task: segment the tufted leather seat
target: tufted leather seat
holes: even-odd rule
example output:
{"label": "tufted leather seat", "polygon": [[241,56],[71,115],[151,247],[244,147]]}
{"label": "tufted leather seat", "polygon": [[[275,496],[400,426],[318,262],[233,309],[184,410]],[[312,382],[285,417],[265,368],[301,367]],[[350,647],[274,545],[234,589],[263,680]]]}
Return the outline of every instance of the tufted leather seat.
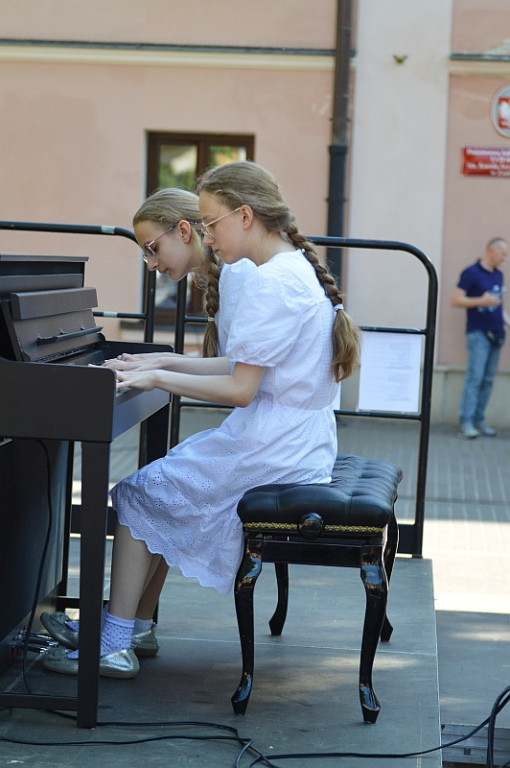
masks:
{"label": "tufted leather seat", "polygon": [[264,561],[275,563],[278,588],[278,605],[269,623],[272,635],[280,635],[285,622],[288,598],[288,563],[299,564],[359,567],[366,594],[366,609],[362,640],[359,677],[361,706],[365,722],[375,723],[380,707],[372,685],[372,669],[379,638],[388,642],[393,629],[386,616],[388,586],[398,543],[398,530],[394,512],[398,486],[403,476],[400,468],[389,461],[375,461],[352,455],[339,455],[335,463],[331,482],[327,484],[272,484],[253,488],[239,501],[238,510],[245,534],[245,551],[235,582],[235,599],[243,659],[243,670],[240,683],[232,699],[234,713],[245,714],[252,688],[254,662],[253,591]]}

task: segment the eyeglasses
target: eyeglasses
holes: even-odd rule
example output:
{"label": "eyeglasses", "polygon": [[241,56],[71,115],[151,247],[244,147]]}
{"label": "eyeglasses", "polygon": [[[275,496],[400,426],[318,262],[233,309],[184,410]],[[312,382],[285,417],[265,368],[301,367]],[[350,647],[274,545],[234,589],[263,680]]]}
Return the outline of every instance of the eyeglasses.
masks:
{"label": "eyeglasses", "polygon": [[144,243],[142,248],[143,254],[143,259],[146,264],[148,264],[150,259],[157,259],[157,254],[154,249],[154,245],[159,239],[173,230],[177,225],[173,225],[158,236],[152,240]]}
{"label": "eyeglasses", "polygon": [[202,231],[204,235],[210,238],[214,239],[214,233],[213,228],[219,221],[232,214],[239,211],[242,206],[240,206],[235,209],[229,212],[206,224],[204,222],[202,225]]}
{"label": "eyeglasses", "polygon": [[[154,245],[159,239],[173,230],[177,225],[176,223],[170,227],[164,231],[154,239],[143,244],[142,248],[143,254],[143,259],[146,264],[148,264],[150,259],[157,259],[157,253],[154,249]],[[188,221],[189,224],[194,225],[198,225],[202,223],[198,221]],[[200,228],[198,232],[200,236],[203,236],[203,232]]]}

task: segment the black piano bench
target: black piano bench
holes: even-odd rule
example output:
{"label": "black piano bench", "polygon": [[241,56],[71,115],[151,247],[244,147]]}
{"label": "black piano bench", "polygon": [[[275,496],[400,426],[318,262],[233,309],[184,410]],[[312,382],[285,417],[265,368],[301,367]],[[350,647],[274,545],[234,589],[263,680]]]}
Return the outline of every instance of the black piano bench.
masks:
{"label": "black piano bench", "polygon": [[253,591],[264,562],[274,562],[278,587],[278,604],[269,624],[272,635],[281,635],[286,618],[288,597],[288,564],[358,567],[367,597],[361,647],[359,680],[361,708],[365,722],[374,724],[381,708],[372,685],[372,668],[379,640],[388,641],[393,629],[386,616],[388,587],[398,543],[398,529],[394,513],[398,485],[402,478],[401,468],[390,462],[369,460],[353,455],[338,455],[330,484],[273,484],[256,487],[245,493],[238,505],[238,513],[242,521],[245,538],[244,555],[235,580],[234,594],[241,645],[243,670],[239,687],[231,699],[235,714],[245,714],[252,688],[254,665]]}

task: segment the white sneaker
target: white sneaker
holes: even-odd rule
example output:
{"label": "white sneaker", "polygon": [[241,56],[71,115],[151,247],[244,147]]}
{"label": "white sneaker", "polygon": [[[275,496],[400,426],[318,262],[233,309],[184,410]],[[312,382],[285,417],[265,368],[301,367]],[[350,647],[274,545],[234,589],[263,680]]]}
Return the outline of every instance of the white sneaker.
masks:
{"label": "white sneaker", "polygon": [[475,428],[479,435],[483,436],[492,437],[496,436],[497,432],[495,428],[489,426],[484,424],[476,425]]}
{"label": "white sneaker", "polygon": [[472,439],[477,438],[481,433],[473,425],[469,424],[462,424],[459,429],[458,437],[465,439]]}

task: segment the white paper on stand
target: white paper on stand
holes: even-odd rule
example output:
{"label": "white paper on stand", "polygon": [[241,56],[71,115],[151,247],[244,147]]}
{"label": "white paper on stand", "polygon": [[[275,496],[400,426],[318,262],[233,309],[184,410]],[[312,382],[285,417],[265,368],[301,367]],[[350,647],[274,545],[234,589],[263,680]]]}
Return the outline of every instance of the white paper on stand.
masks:
{"label": "white paper on stand", "polygon": [[372,411],[419,412],[420,372],[422,341],[422,335],[366,331],[362,337],[358,409]]}

